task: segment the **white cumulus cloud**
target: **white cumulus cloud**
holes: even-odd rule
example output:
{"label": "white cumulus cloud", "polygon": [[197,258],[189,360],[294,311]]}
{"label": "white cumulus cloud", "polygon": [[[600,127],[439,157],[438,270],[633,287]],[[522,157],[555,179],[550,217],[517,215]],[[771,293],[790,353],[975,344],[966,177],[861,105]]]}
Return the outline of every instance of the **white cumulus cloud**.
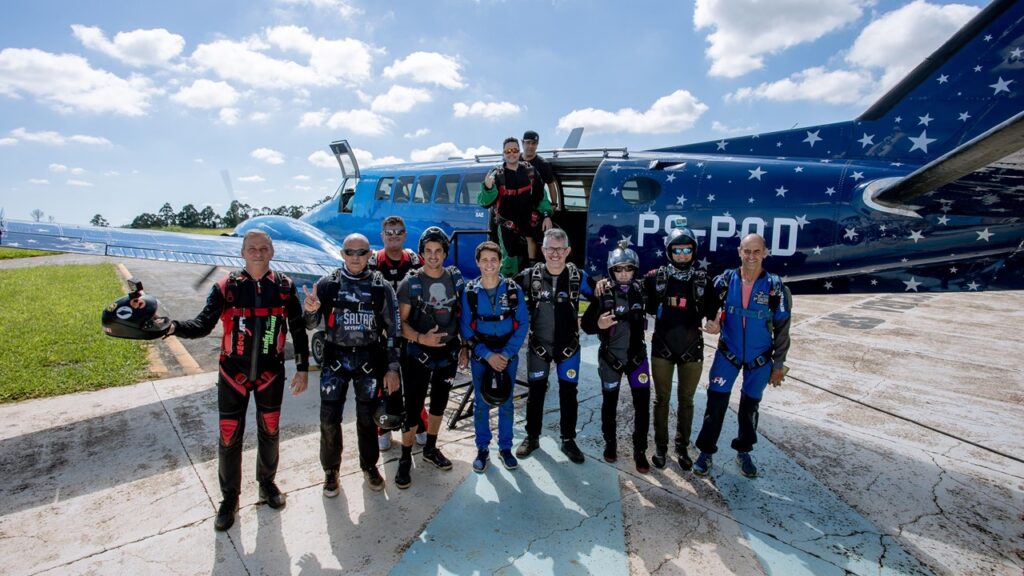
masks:
{"label": "white cumulus cloud", "polygon": [[[359,165],[369,167],[383,165],[403,163],[404,159],[393,156],[387,156],[379,158],[375,158],[371,152],[362,149],[354,148],[353,152]],[[336,162],[334,166],[338,166]]]}
{"label": "white cumulus cloud", "polygon": [[772,82],[763,83],[755,87],[745,87],[725,96],[727,101],[742,101],[760,99],[780,101],[792,101],[801,100],[839,104],[852,104],[862,101],[875,87],[874,79],[869,72],[852,70],[827,70],[822,67],[813,67],[793,74],[787,78]]}
{"label": "white cumulus cloud", "polygon": [[206,109],[222,108],[234,105],[239,100],[239,93],[227,82],[204,79],[197,79],[190,86],[184,87],[170,97],[171,100],[191,108]]}
{"label": "white cumulus cloud", "polygon": [[282,153],[272,149],[266,148],[260,148],[253,150],[250,154],[250,156],[255,159],[260,160],[269,164],[276,165],[283,164],[285,160]]}
{"label": "white cumulus cloud", "polygon": [[224,108],[219,111],[218,116],[220,122],[226,125],[236,125],[239,119],[240,111],[236,108]]}
{"label": "white cumulus cloud", "polygon": [[158,92],[147,78],[135,75],[125,79],[106,71],[92,68],[86,59],[74,54],[55,54],[35,49],[6,48],[0,51],[0,95],[18,98],[25,94],[30,95],[62,112],[112,113],[128,116],[140,116],[145,114],[150,105],[150,97]]}
{"label": "white cumulus cloud", "polygon": [[474,116],[494,120],[518,114],[521,110],[520,106],[514,104],[509,102],[487,102],[477,101],[470,104],[459,102],[453,104],[453,113],[456,118],[462,118]]}
{"label": "white cumulus cloud", "polygon": [[310,176],[301,174],[299,175],[293,176],[292,180],[301,181],[306,181],[310,180]]}
{"label": "white cumulus cloud", "polygon": [[[191,56],[191,60],[201,69],[210,70],[223,79],[261,88],[284,89],[331,86],[343,83],[354,85],[369,79],[375,50],[367,44],[352,38],[333,40],[313,36],[306,28],[294,26],[279,26],[266,29],[264,38],[252,37],[239,41],[223,39],[198,46]],[[304,63],[266,53],[274,48],[286,52],[296,53],[304,59]]]}
{"label": "white cumulus cloud", "polygon": [[422,137],[428,135],[431,131],[427,128],[420,128],[413,132],[407,133],[402,136],[407,139],[412,139]]}
{"label": "white cumulus cloud", "polygon": [[351,3],[346,0],[278,0],[281,4],[299,6],[309,6],[321,10],[335,12],[344,18],[348,18],[361,13],[361,10],[354,7]]}
{"label": "white cumulus cloud", "polygon": [[111,145],[111,142],[106,138],[94,136],[75,134],[77,135],[66,136],[54,131],[50,131],[30,132],[23,127],[19,127],[9,131],[14,140],[61,146],[71,143],[85,144],[90,145]]}
{"label": "white cumulus cloud", "polygon": [[19,141],[15,138],[7,137],[2,137],[0,140],[0,146],[7,146],[14,145]]}
{"label": "white cumulus cloud", "polygon": [[316,111],[303,113],[301,117],[300,116],[299,128],[314,127],[318,127],[323,125],[327,118],[329,113],[327,109],[323,109]]}
{"label": "white cumulus cloud", "polygon": [[253,175],[249,176],[238,177],[238,181],[243,182],[264,182],[265,180],[264,178],[258,175]]}
{"label": "white cumulus cloud", "polygon": [[418,104],[423,103],[431,102],[432,98],[430,92],[424,89],[414,88],[410,88],[398,85],[394,85],[389,89],[387,93],[377,96],[372,102],[371,111],[382,114],[397,113],[404,113],[409,111]]}
{"label": "white cumulus cloud", "polygon": [[66,183],[70,186],[79,187],[93,187],[94,185],[90,182],[82,180],[73,179],[69,179]]}
{"label": "white cumulus cloud", "polygon": [[694,12],[694,25],[697,30],[708,28],[714,29],[707,37],[708,47],[704,53],[711,61],[710,76],[735,78],[763,67],[764,56],[780,52],[795,45],[815,40],[859,18],[865,5],[874,4],[873,0],[715,0],[696,0]]}
{"label": "white cumulus cloud", "polygon": [[640,111],[630,108],[624,108],[614,112],[592,108],[573,111],[559,119],[558,125],[559,129],[570,130],[575,127],[584,126],[588,132],[599,133],[623,132],[645,134],[671,133],[689,129],[708,110],[708,106],[701,102],[686,90],[677,90],[671,94],[660,98],[646,111]]}
{"label": "white cumulus cloud", "polygon": [[319,150],[310,154],[307,158],[308,161],[315,166],[322,168],[340,168],[336,158],[331,154],[325,151]]}
{"label": "white cumulus cloud", "polygon": [[465,86],[460,72],[461,64],[454,58],[439,53],[418,51],[411,54],[403,59],[396,59],[391,66],[386,67],[383,72],[385,78],[393,79],[406,76],[417,82],[434,84],[451,89],[457,89]]}
{"label": "white cumulus cloud", "polygon": [[386,134],[393,122],[389,119],[369,110],[348,110],[334,113],[327,121],[326,125],[333,130],[342,130],[348,133],[369,136],[380,136]]}
{"label": "white cumulus cloud", "polygon": [[50,180],[46,179],[32,178],[28,180],[29,183],[35,185],[48,185]]}
{"label": "white cumulus cloud", "polygon": [[443,142],[427,148],[413,150],[410,155],[412,161],[417,162],[439,161],[454,157],[470,157],[477,155],[494,154],[495,150],[487,146],[471,147],[464,150],[460,149],[453,142]]}
{"label": "white cumulus cloud", "polygon": [[102,53],[134,67],[150,66],[164,66],[181,53],[185,45],[184,38],[165,29],[138,29],[127,32],[118,32],[111,42],[101,28],[76,24],[71,26],[74,35],[85,47]]}

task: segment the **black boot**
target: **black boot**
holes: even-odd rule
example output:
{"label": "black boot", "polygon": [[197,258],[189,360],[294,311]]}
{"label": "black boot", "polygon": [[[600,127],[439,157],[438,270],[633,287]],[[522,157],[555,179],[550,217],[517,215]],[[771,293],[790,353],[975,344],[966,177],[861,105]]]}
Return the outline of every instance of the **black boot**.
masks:
{"label": "black boot", "polygon": [[235,516],[238,510],[239,502],[237,497],[231,498],[225,498],[221,503],[216,516],[214,525],[215,531],[226,531],[232,527],[235,521]]}
{"label": "black boot", "polygon": [[651,461],[654,466],[659,469],[665,468],[667,461],[667,447],[656,447],[655,454],[652,456]]}

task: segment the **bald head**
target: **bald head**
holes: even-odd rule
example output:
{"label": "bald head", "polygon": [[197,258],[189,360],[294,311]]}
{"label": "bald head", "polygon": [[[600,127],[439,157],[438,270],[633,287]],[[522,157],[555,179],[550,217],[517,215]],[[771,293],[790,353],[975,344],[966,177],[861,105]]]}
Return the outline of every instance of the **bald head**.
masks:
{"label": "bald head", "polygon": [[343,244],[343,248],[368,248],[369,244],[368,239],[363,235],[359,233],[352,233],[345,237]]}
{"label": "bald head", "polygon": [[744,275],[748,280],[757,277],[762,272],[762,263],[767,254],[767,248],[764,238],[758,234],[753,233],[744,237],[741,241],[738,251],[741,262],[741,267]]}
{"label": "bald head", "polygon": [[740,244],[741,248],[747,246],[752,248],[759,245],[761,249],[766,250],[766,243],[763,237],[756,233],[751,233],[746,236],[742,239]]}

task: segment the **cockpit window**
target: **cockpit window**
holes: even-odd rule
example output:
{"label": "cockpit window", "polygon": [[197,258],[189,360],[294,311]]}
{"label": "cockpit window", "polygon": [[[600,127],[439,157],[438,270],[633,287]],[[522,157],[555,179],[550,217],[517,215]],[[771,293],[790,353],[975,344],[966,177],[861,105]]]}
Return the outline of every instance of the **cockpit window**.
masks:
{"label": "cockpit window", "polygon": [[661,185],[658,181],[648,177],[640,177],[630,178],[621,185],[621,195],[624,200],[631,203],[640,204],[648,203],[656,199],[661,194]]}
{"label": "cockpit window", "polygon": [[387,201],[390,197],[392,183],[396,180],[392,177],[384,177],[379,180],[374,197],[374,201]]}

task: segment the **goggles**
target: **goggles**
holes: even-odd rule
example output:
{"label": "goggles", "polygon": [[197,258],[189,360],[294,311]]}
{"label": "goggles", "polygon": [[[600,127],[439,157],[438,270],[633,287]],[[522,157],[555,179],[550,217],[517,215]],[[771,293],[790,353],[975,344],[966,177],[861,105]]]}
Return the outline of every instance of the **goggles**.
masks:
{"label": "goggles", "polygon": [[693,253],[693,247],[673,247],[670,252],[675,255],[679,255],[683,254],[688,255]]}

